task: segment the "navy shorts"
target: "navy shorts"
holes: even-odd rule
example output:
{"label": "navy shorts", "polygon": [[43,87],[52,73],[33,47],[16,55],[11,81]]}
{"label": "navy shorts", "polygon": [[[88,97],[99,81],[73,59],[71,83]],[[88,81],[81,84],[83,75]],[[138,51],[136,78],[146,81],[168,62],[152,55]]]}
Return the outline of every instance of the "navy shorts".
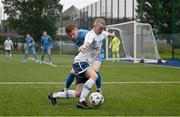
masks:
{"label": "navy shorts", "polygon": [[5,50],[5,52],[10,53],[12,51],[10,50]]}
{"label": "navy shorts", "polygon": [[31,53],[36,54],[35,47],[26,47],[25,49],[25,53],[33,52]]}
{"label": "navy shorts", "polygon": [[84,73],[86,71],[88,71],[86,70],[90,68],[90,67],[88,63],[86,62],[77,62],[72,65],[74,70],[77,76],[78,75]]}

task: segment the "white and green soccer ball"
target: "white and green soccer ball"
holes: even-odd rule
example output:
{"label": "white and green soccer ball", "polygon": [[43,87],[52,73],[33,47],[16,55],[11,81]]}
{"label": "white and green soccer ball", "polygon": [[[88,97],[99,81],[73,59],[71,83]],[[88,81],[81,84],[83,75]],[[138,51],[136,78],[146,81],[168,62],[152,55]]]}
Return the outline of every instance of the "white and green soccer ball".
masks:
{"label": "white and green soccer ball", "polygon": [[91,93],[89,97],[89,101],[90,105],[94,106],[95,107],[102,105],[104,102],[104,98],[102,94],[98,92],[95,92]]}

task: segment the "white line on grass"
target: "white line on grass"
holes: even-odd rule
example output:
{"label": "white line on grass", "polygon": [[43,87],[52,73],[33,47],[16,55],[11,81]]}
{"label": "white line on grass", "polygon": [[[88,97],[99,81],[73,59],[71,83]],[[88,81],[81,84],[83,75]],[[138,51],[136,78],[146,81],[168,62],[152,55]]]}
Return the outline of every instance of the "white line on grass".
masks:
{"label": "white line on grass", "polygon": [[169,68],[180,69],[180,67],[176,67],[170,66],[160,65],[148,64],[144,64],[144,66],[137,66],[125,65],[127,66],[123,65],[118,65],[120,66],[114,65],[102,65],[102,67],[113,68],[152,68],[150,67],[155,68]]}
{"label": "white line on grass", "polygon": [[[142,68],[148,68],[150,66],[154,67],[158,67],[171,68],[180,69],[180,67],[169,66],[161,65],[147,64],[144,64],[149,66],[138,66],[134,65],[136,66],[132,66],[126,65],[127,66],[121,65],[117,66],[113,65],[102,65],[102,67],[106,67],[119,68],[123,67],[130,68],[137,68],[135,67]],[[48,62],[44,61],[43,60],[43,64],[45,64],[49,65],[53,67],[57,67],[57,65],[53,64],[49,64]],[[35,61],[35,59],[31,57],[28,59]],[[70,67],[68,66],[59,66],[62,67]],[[123,62],[123,61],[121,62],[126,63],[128,62]]]}
{"label": "white line on grass", "polygon": [[157,67],[170,68],[180,69],[180,67],[169,66],[165,65],[161,65],[149,64],[145,64],[147,65],[156,67],[157,65]]}
{"label": "white line on grass", "polygon": [[[44,61],[41,63],[49,65],[53,67],[57,67],[57,65],[51,63],[51,64],[48,62]],[[35,61],[35,59],[30,57],[29,60]]]}
{"label": "white line on grass", "polygon": [[[150,81],[144,82],[146,81],[140,82],[138,82],[134,81],[136,82],[130,81],[128,82],[102,82],[102,84],[180,84],[180,81]],[[0,82],[0,85],[63,85],[66,83],[62,82]]]}

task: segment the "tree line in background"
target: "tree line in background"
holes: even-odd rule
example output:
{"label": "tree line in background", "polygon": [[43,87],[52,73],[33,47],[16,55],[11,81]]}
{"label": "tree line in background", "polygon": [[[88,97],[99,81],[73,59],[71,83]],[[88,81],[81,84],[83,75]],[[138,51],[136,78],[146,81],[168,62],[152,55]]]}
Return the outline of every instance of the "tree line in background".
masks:
{"label": "tree line in background", "polygon": [[8,24],[11,28],[16,30],[19,34],[23,35],[27,33],[28,33],[32,34],[35,39],[39,39],[42,34],[42,33],[45,29],[52,37],[54,37],[58,27],[56,25],[59,20],[61,11],[62,11],[62,5],[59,4],[60,0],[5,0],[2,2],[4,5],[4,11],[8,16],[8,20],[7,18]]}
{"label": "tree line in background", "polygon": [[[137,4],[138,2],[136,13],[137,11],[137,18],[142,22],[151,24],[156,34],[168,34],[170,35],[174,33],[179,33],[180,31],[180,0],[137,0]],[[167,38],[168,42],[170,42],[172,38]]]}
{"label": "tree line in background", "polygon": [[[34,38],[39,38],[43,31],[44,30],[46,30],[54,37],[57,30],[56,22],[57,23],[60,17],[60,13],[62,12],[62,5],[59,4],[60,0],[5,0],[3,1],[5,12],[9,17],[8,18],[8,22],[9,26],[16,30],[19,34],[23,34],[23,35],[27,33],[33,34]],[[137,14],[137,19],[144,23],[150,23],[153,28],[155,33],[158,34],[167,34],[171,35],[171,34],[180,32],[180,0],[137,0],[138,5],[136,10]],[[173,38],[167,38],[169,42]]]}

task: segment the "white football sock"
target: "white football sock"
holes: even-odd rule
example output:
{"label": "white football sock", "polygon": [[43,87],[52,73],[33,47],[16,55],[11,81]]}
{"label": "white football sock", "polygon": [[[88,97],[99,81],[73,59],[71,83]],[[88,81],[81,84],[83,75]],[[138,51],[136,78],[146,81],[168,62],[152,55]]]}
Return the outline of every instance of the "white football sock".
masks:
{"label": "white football sock", "polygon": [[95,81],[94,80],[90,78],[88,81],[87,80],[83,87],[82,92],[80,96],[79,102],[80,100],[80,102],[85,101],[85,99],[89,93],[92,87],[95,83]]}
{"label": "white football sock", "polygon": [[57,92],[53,93],[53,97],[55,98],[59,97],[60,98],[71,98],[76,97],[75,94],[75,90],[67,90],[63,92]]}

